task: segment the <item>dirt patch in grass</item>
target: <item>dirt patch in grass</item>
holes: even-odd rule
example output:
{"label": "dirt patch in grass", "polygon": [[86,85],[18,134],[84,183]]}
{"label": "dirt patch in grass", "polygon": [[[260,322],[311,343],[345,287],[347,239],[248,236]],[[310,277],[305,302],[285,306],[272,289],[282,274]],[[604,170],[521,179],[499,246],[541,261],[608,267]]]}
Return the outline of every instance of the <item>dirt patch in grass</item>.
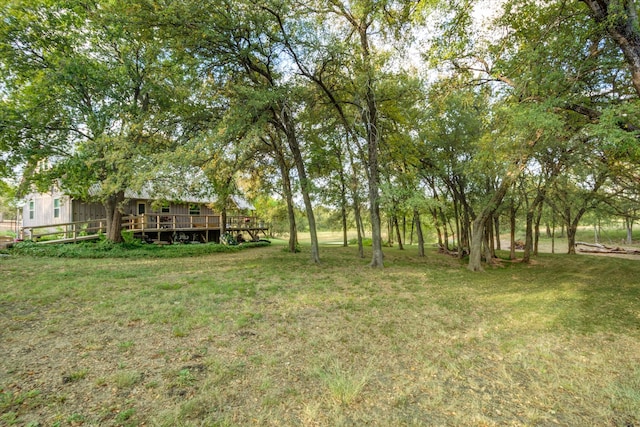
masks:
{"label": "dirt patch in grass", "polygon": [[[636,263],[602,259],[584,262],[584,257],[542,256],[534,267],[513,263],[479,274],[469,273],[460,261],[433,253],[421,259],[411,250],[386,249],[385,270],[371,270],[352,248],[322,248],[323,265],[310,265],[307,252],[286,255],[279,246],[236,253],[166,260],[77,260],[16,258],[0,261],[4,279],[0,287],[0,425],[159,425],[334,425],[640,425],[640,330],[640,294],[635,278],[639,272]],[[602,277],[614,273],[619,277],[614,286],[602,284]]]}

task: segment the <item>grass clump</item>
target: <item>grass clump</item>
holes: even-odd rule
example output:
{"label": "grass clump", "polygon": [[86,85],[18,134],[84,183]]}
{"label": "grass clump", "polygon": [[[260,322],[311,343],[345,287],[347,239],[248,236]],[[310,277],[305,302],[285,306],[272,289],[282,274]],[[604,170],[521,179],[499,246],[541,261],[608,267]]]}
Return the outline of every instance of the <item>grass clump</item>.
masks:
{"label": "grass clump", "polygon": [[321,381],[326,387],[329,393],[329,399],[338,404],[348,406],[355,402],[360,396],[368,380],[368,374],[358,374],[346,369],[338,362],[333,362],[327,367],[323,367],[318,370],[317,375]]}

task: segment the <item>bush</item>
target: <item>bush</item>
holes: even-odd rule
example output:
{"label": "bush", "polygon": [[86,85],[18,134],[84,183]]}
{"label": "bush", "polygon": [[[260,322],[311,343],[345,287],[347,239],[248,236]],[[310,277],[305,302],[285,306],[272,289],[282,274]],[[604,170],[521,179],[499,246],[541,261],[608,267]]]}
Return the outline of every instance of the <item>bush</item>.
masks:
{"label": "bush", "polygon": [[230,246],[214,243],[210,243],[198,245],[174,245],[162,246],[144,243],[138,240],[122,243],[114,243],[104,240],[102,241],[44,245],[28,241],[16,243],[13,247],[4,252],[15,255],[41,257],[88,258],[174,258],[205,255],[222,252],[233,252],[252,247],[262,247],[270,245],[270,241],[248,242],[242,245]]}

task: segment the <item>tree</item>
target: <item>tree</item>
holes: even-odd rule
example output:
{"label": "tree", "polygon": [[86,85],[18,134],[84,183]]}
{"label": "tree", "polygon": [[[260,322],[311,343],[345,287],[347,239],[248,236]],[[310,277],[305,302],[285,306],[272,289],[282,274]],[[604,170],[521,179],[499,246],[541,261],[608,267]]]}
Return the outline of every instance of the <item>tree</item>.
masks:
{"label": "tree", "polygon": [[603,27],[619,47],[623,53],[631,74],[631,81],[637,95],[640,95],[640,23],[635,0],[581,0],[588,7],[595,22]]}
{"label": "tree", "polygon": [[17,142],[12,147],[12,154],[19,162],[32,165],[26,170],[37,172],[33,164],[41,159],[54,158],[56,165],[47,175],[60,179],[61,185],[73,194],[103,202],[107,215],[107,239],[116,242],[121,240],[122,205],[126,188],[139,187],[150,177],[145,174],[154,153],[173,147],[172,123],[167,120],[172,106],[185,99],[182,91],[184,69],[174,63],[156,29],[145,24],[147,14],[146,3],[113,1],[77,4],[63,0],[55,2],[15,2],[3,5],[7,19],[2,20],[2,65],[7,77],[4,81],[10,113],[14,118],[19,114],[21,119],[6,125]]}
{"label": "tree", "polygon": [[[319,87],[337,113],[354,144],[361,137],[365,144],[363,160],[366,165],[370,217],[372,230],[372,267],[383,267],[382,236],[379,195],[380,175],[378,159],[381,139],[379,124],[380,81],[383,74],[378,71],[385,67],[387,57],[384,53],[385,35],[392,39],[400,34],[396,31],[407,23],[414,4],[393,1],[375,2],[368,0],[352,2],[342,2],[338,0],[329,0],[318,6],[314,2],[301,10],[307,11],[308,24],[289,25],[275,8],[268,8],[278,22],[288,52],[298,67],[298,71]],[[347,118],[347,105],[354,108],[359,122]],[[307,29],[317,27],[319,23],[320,29],[312,35]],[[290,28],[302,29],[294,34]],[[348,68],[347,76],[342,72]],[[344,94],[352,94],[350,99]],[[349,66],[345,67],[349,58]]]}

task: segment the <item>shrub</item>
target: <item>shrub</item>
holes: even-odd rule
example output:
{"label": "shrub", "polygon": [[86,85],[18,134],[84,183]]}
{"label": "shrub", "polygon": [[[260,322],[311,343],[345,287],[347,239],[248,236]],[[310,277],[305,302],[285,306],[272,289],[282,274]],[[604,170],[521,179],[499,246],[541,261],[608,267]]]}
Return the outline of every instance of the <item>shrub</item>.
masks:
{"label": "shrub", "polygon": [[174,258],[204,255],[221,252],[232,252],[248,248],[266,246],[271,245],[269,241],[248,242],[242,245],[230,246],[213,243],[198,245],[177,245],[161,246],[149,244],[136,240],[131,242],[115,243],[105,240],[95,242],[87,242],[43,245],[28,241],[16,243],[13,248],[6,250],[9,254],[26,256],[43,257],[88,258]]}

